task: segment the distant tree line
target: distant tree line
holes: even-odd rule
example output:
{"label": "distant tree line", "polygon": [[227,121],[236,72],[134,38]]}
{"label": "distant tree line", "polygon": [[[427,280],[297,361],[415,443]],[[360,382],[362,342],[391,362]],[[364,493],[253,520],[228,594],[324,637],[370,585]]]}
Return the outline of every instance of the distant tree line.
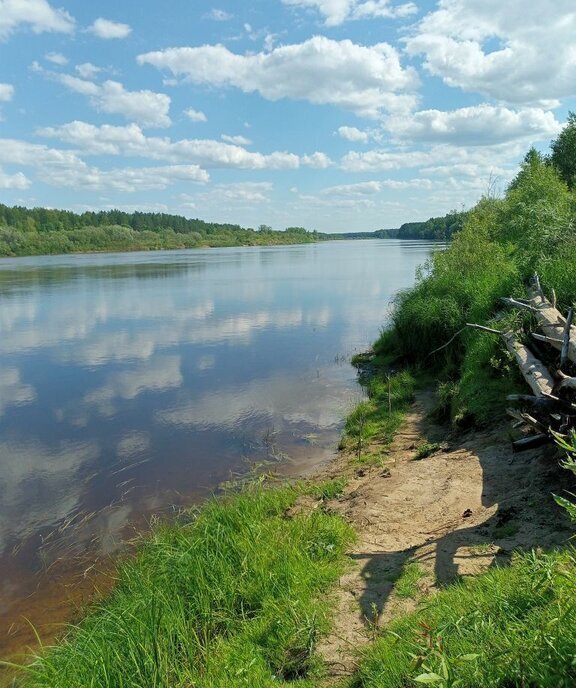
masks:
{"label": "distant tree line", "polygon": [[453,210],[443,217],[433,217],[423,222],[412,222],[404,223],[400,228],[389,231],[388,236],[404,239],[422,239],[440,241],[450,241],[456,233],[462,229],[467,216],[467,211],[457,211]]}
{"label": "distant tree line", "polygon": [[0,203],[0,256],[55,254],[79,252],[175,249],[206,247],[241,246],[306,243],[328,239],[329,235],[307,230],[302,227],[290,227],[281,232],[262,224],[257,230],[234,224],[219,224],[162,213],[126,212],[118,210],[111,210],[78,214],[70,211],[41,208],[9,207]]}

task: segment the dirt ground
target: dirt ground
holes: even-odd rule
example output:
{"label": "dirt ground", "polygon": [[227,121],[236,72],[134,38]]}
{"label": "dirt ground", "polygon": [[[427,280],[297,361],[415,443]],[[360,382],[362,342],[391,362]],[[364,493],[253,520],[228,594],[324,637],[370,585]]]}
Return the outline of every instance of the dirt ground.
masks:
{"label": "dirt ground", "polygon": [[[510,425],[506,423],[488,430],[450,436],[446,429],[435,425],[426,418],[434,400],[429,393],[421,393],[386,456],[384,466],[363,466],[344,453],[322,473],[325,478],[347,476],[348,483],[343,495],[327,503],[327,508],[343,515],[358,531],[358,540],[350,554],[353,564],[340,581],[334,632],[321,644],[320,651],[329,666],[328,686],[354,671],[357,650],[369,641],[375,630],[400,613],[414,608],[419,600],[459,576],[474,575],[493,565],[506,565],[515,550],[545,549],[566,543],[574,532],[562,510],[554,504],[551,494],[570,489],[570,475],[558,465],[559,453],[551,446],[513,455],[510,438]],[[427,458],[416,460],[417,449],[425,442],[439,442],[442,448]],[[394,584],[407,575],[410,579],[400,595]]]}

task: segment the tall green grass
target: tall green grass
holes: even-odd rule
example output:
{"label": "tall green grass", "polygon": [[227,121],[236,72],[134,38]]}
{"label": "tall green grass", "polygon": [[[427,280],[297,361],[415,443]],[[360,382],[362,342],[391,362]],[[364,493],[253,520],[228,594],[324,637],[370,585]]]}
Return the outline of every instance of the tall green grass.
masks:
{"label": "tall green grass", "polygon": [[321,666],[314,653],[316,639],[327,628],[329,600],[326,592],[342,571],[345,549],[352,537],[351,529],[339,518],[319,511],[287,518],[286,511],[296,500],[300,490],[290,487],[272,490],[255,487],[238,496],[212,500],[200,510],[189,512],[179,523],[159,525],[141,545],[136,556],[121,565],[118,584],[108,599],[96,606],[79,625],[71,628],[59,644],[42,652],[26,670],[23,685],[33,688],[218,688],[237,686],[260,688],[283,685],[313,686]]}
{"label": "tall green grass", "polygon": [[492,570],[474,579],[467,579],[436,595],[419,611],[390,624],[375,643],[364,653],[358,673],[351,684],[354,688],[406,688],[432,684],[440,688],[566,688],[576,685],[576,602],[573,595],[576,585],[576,553],[571,549],[562,553],[542,554],[528,554],[517,557],[510,567]]}

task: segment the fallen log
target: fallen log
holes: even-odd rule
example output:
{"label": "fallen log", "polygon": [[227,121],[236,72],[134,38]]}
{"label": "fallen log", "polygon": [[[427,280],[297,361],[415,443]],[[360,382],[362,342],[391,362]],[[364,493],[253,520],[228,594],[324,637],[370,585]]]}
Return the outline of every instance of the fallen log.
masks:
{"label": "fallen log", "polygon": [[552,303],[547,299],[542,290],[538,276],[536,273],[528,290],[528,299],[501,298],[501,300],[508,305],[520,309],[527,310],[532,313],[544,335],[532,334],[536,339],[547,343],[562,352],[561,368],[565,363],[567,359],[576,364],[576,329],[572,325],[571,308],[567,319],[556,309],[556,294],[552,289]]}
{"label": "fallen log", "polygon": [[563,364],[567,359],[576,364],[576,329],[572,325],[572,318],[566,319],[557,309],[555,305],[546,298],[539,287],[532,285],[529,290],[529,294],[530,298],[529,303],[535,310],[531,310],[545,336],[549,338],[548,344],[564,353],[564,357]]}
{"label": "fallen log", "polygon": [[534,393],[535,395],[548,394],[552,394],[555,386],[555,381],[552,375],[548,370],[534,355],[525,345],[520,342],[512,332],[504,332],[491,328],[471,323],[467,323],[468,326],[478,330],[500,335],[502,338],[507,348],[513,355],[520,369],[521,374]]}

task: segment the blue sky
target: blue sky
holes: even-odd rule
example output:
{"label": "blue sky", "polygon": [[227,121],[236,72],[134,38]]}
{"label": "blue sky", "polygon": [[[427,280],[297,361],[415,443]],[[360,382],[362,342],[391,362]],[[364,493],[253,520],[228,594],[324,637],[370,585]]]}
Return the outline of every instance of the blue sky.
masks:
{"label": "blue sky", "polygon": [[83,0],[0,0],[0,202],[82,210],[116,208],[166,212],[255,227],[263,223],[279,229],[294,225],[325,231],[362,231],[389,227],[470,206],[486,191],[504,189],[531,144],[544,151],[576,104],[576,7],[573,0],[451,0],[412,2],[385,0],[262,0],[245,2],[190,0],[87,3]]}

